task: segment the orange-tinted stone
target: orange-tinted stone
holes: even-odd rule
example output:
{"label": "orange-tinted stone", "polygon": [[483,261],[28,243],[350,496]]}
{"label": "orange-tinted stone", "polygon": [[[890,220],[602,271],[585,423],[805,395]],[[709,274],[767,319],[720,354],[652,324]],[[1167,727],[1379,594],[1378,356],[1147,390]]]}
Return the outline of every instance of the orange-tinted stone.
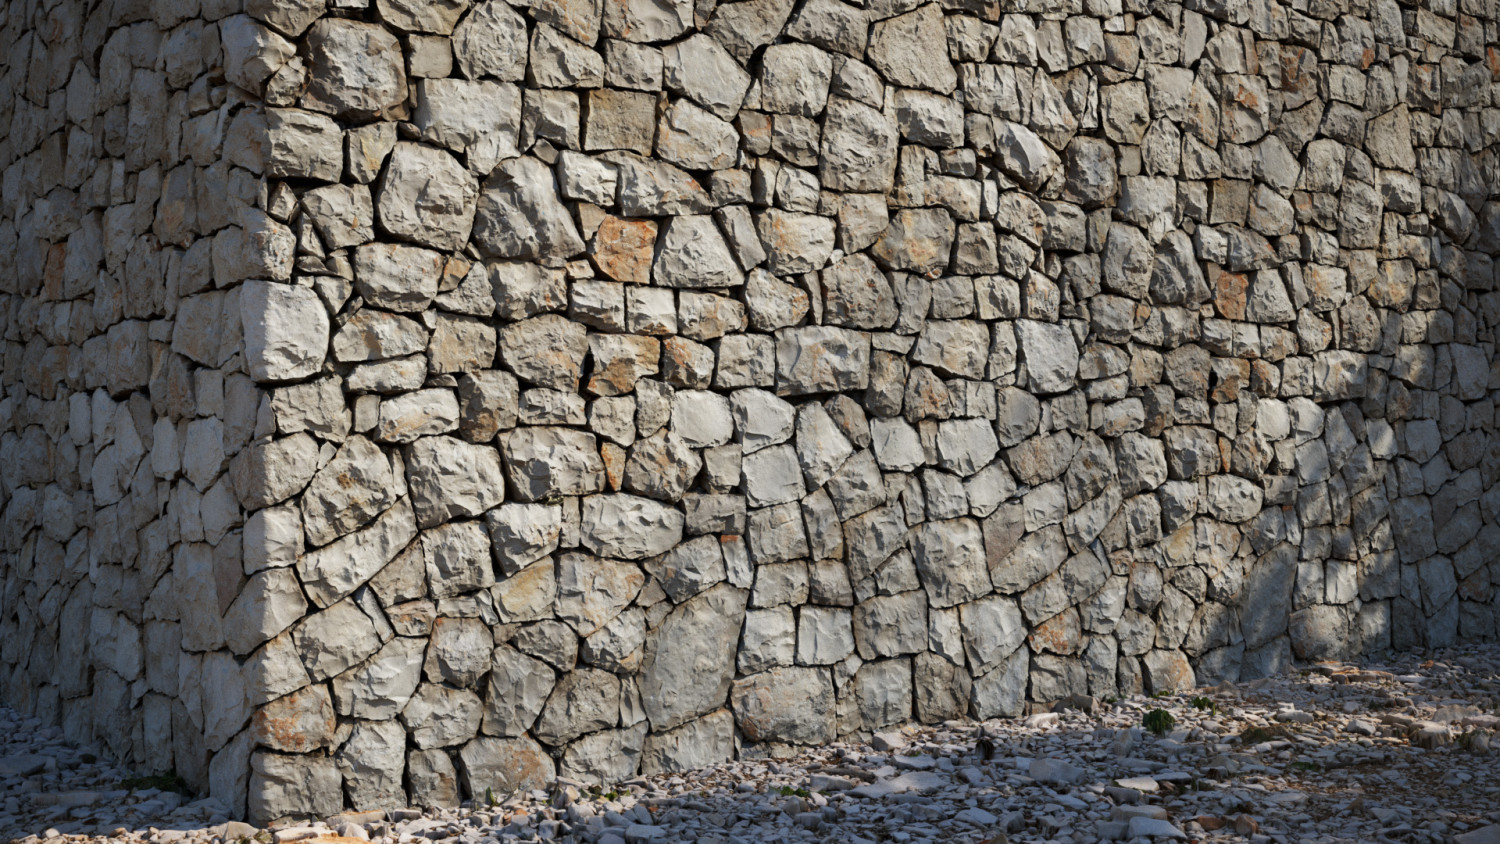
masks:
{"label": "orange-tinted stone", "polygon": [[595,267],[615,281],[644,284],[649,283],[655,242],[658,226],[652,221],[605,216],[593,238],[590,251]]}

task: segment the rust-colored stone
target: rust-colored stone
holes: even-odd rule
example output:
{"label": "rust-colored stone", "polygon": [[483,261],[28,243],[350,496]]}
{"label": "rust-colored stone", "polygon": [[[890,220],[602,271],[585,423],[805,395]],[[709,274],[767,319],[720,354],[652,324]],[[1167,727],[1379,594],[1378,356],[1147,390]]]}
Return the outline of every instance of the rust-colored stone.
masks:
{"label": "rust-colored stone", "polygon": [[747,111],[742,111],[736,119],[740,130],[743,144],[751,151],[762,155],[769,152],[772,140],[772,121],[770,116],[759,112]]}
{"label": "rust-colored stone", "polygon": [[622,282],[645,284],[649,283],[655,242],[658,226],[654,221],[605,216],[594,235],[589,251],[596,267],[612,279]]}
{"label": "rust-colored stone", "polygon": [[656,374],[658,370],[661,342],[654,338],[625,335],[597,335],[589,341],[595,365],[586,387],[596,395],[607,396],[625,395],[634,390],[637,381],[642,377]]}
{"label": "rust-colored stone", "polygon": [[1028,639],[1033,652],[1048,652],[1063,655],[1071,655],[1077,652],[1082,638],[1079,614],[1075,609],[1070,608],[1037,625]]}
{"label": "rust-colored stone", "polygon": [[1245,319],[1248,278],[1246,274],[1230,272],[1220,267],[1210,265],[1210,272],[1213,283],[1215,307],[1222,318],[1233,320],[1241,320]]}
{"label": "rust-colored stone", "polygon": [[1250,365],[1248,361],[1234,358],[1215,358],[1212,363],[1213,378],[1210,399],[1217,403],[1231,403],[1237,401],[1241,390],[1250,379]]}
{"label": "rust-colored stone", "polygon": [[337,725],[330,697],[326,687],[322,685],[311,685],[271,702],[254,712],[252,727],[257,744],[276,750],[294,753],[304,753],[331,745]]}
{"label": "rust-colored stone", "polygon": [[1280,377],[1280,370],[1270,363],[1262,360],[1255,360],[1250,363],[1250,389],[1259,396],[1273,396],[1277,394]]}
{"label": "rust-colored stone", "polygon": [[44,282],[40,301],[55,301],[63,299],[64,272],[67,258],[67,242],[60,242],[51,245],[47,251],[43,273]]}
{"label": "rust-colored stone", "polygon": [[601,457],[604,463],[606,480],[610,491],[619,491],[622,485],[627,456],[626,450],[617,444],[606,442],[601,447]]}
{"label": "rust-colored stone", "polygon": [[472,264],[465,259],[455,256],[449,256],[445,263],[439,283],[439,290],[443,292],[451,291],[459,286],[471,270]]}
{"label": "rust-colored stone", "polygon": [[557,597],[557,582],[553,565],[548,558],[539,563],[530,565],[520,572],[503,580],[495,586],[492,593],[497,603],[497,609],[503,622],[533,621],[551,616],[553,605]]}
{"label": "rust-colored stone", "polygon": [[1493,594],[1492,584],[1482,569],[1459,583],[1458,595],[1464,600],[1480,603],[1488,602]]}
{"label": "rust-colored stone", "polygon": [[1311,50],[1304,47],[1285,45],[1280,50],[1280,90],[1290,93],[1315,93],[1318,78],[1316,57]]}

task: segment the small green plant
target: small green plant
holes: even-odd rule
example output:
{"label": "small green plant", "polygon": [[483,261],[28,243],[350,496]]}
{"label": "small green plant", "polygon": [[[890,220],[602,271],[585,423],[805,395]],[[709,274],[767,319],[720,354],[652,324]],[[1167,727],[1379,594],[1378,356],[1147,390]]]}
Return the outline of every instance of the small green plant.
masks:
{"label": "small green plant", "polygon": [[612,791],[606,792],[601,796],[607,801],[612,801],[617,800],[619,796],[618,792],[612,790]]}
{"label": "small green plant", "polygon": [[1143,727],[1157,736],[1162,736],[1168,733],[1176,724],[1176,719],[1171,713],[1163,709],[1155,709],[1144,716],[1142,722]]}
{"label": "small green plant", "polygon": [[1242,732],[1240,736],[1241,743],[1245,745],[1255,745],[1274,740],[1281,737],[1285,734],[1283,730],[1272,728],[1252,727]]}
{"label": "small green plant", "polygon": [[486,787],[485,794],[485,800],[488,806],[492,808],[498,804],[492,787]]}
{"label": "small green plant", "polygon": [[1455,741],[1456,745],[1464,750],[1477,751],[1487,750],[1491,745],[1490,735],[1485,730],[1471,729],[1459,735]]}
{"label": "small green plant", "polygon": [[1196,709],[1200,711],[1205,711],[1213,713],[1217,713],[1217,704],[1207,697],[1198,696],[1191,699],[1191,705]]}
{"label": "small green plant", "polygon": [[1302,771],[1315,771],[1321,769],[1317,763],[1308,761],[1297,760],[1290,763],[1290,767]]}
{"label": "small green plant", "polygon": [[165,792],[176,792],[189,797],[194,793],[182,777],[178,775],[174,768],[167,772],[143,777],[128,778],[121,781],[120,787],[129,791],[154,789]]}
{"label": "small green plant", "polygon": [[789,797],[794,796],[806,798],[811,794],[808,790],[787,785],[783,786],[778,789],[779,794],[784,797]]}

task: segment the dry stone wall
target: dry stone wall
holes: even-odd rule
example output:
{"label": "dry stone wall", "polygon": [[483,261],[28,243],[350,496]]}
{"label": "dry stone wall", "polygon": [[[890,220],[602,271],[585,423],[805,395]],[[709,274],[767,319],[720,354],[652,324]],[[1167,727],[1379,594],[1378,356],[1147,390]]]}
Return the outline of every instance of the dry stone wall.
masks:
{"label": "dry stone wall", "polygon": [[[240,68],[226,76],[226,54],[245,53],[256,26],[234,0],[13,1],[0,3],[0,286],[3,363],[0,389],[0,692],[6,703],[64,727],[66,734],[144,772],[176,771],[197,788],[223,795],[226,806],[244,811],[252,748],[251,713],[274,697],[255,679],[268,664],[266,599],[295,614],[300,585],[261,550],[257,496],[262,454],[293,449],[268,439],[275,431],[267,396],[256,382],[263,351],[242,328],[241,310],[255,314],[258,299],[291,291],[294,233],[267,213],[258,80]],[[309,474],[320,447],[309,436],[300,445]]]}
{"label": "dry stone wall", "polygon": [[1109,696],[1260,677],[1312,659],[1497,637],[1500,451],[1494,403],[1500,226],[1500,4],[1492,0],[1251,2],[702,0],[112,0],[8,3],[3,16],[0,273],[5,333],[0,459],[4,487],[0,678],[8,700],[144,769],[175,768],[252,820],[456,801],[567,778],[597,784],[908,722],[1012,716],[1075,695]]}

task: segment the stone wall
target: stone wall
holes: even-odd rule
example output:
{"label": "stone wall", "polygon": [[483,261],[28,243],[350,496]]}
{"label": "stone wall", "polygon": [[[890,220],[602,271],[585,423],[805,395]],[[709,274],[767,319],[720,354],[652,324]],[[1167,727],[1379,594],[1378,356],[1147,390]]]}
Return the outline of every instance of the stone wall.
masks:
{"label": "stone wall", "polygon": [[3,12],[0,275],[5,331],[0,676],[7,700],[144,769],[176,769],[255,821],[356,808],[446,804],[565,777],[600,784],[905,722],[1010,716],[1076,694],[1113,696],[1264,676],[1302,660],[1498,637],[1500,435],[1494,413],[1500,219],[1500,4],[1494,0],[1253,2],[794,0],[477,0],[121,0],[12,3]]}

